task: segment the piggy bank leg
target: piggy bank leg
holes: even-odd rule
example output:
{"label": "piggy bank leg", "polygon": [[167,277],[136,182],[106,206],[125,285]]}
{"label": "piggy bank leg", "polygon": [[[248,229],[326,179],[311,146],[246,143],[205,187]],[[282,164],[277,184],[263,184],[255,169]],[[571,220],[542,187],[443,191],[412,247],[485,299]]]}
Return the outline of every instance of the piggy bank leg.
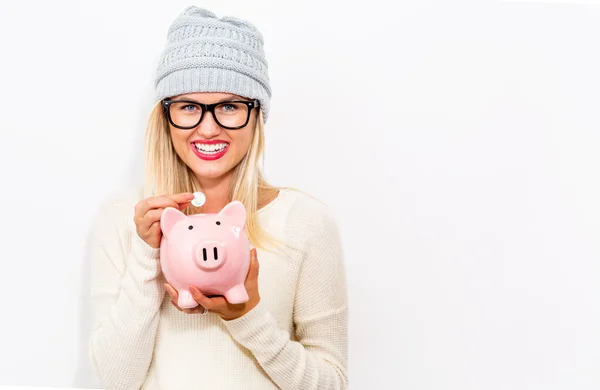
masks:
{"label": "piggy bank leg", "polygon": [[193,308],[197,306],[198,304],[194,299],[189,291],[185,290],[183,290],[178,293],[178,306],[181,308]]}
{"label": "piggy bank leg", "polygon": [[238,304],[247,302],[249,299],[247,292],[243,284],[238,284],[233,287],[227,291],[224,295],[227,301],[232,304]]}

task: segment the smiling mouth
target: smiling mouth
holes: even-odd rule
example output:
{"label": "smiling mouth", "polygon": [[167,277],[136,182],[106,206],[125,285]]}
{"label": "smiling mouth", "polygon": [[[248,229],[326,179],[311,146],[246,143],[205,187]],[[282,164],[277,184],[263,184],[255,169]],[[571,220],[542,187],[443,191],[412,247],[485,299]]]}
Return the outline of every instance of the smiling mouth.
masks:
{"label": "smiling mouth", "polygon": [[229,145],[226,143],[213,144],[209,144],[193,143],[194,146],[197,151],[203,154],[210,155],[214,155],[219,153],[225,150]]}
{"label": "smiling mouth", "polygon": [[225,155],[229,148],[229,144],[225,142],[213,143],[212,144],[206,143],[201,143],[192,143],[192,148],[195,154],[200,158],[204,160],[215,160],[220,158]]}

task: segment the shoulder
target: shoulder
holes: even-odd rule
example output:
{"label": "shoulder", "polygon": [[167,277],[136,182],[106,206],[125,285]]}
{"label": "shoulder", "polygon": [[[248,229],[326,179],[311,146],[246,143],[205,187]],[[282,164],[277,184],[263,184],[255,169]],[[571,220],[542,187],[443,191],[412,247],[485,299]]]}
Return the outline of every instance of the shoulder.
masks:
{"label": "shoulder", "polygon": [[332,208],[321,199],[309,193],[296,189],[285,189],[286,193],[285,196],[289,197],[288,202],[290,206],[290,214],[298,217],[302,217],[314,222],[325,220],[330,220],[334,218]]}
{"label": "shoulder", "polygon": [[284,189],[283,200],[287,207],[287,210],[284,227],[286,234],[295,243],[304,246],[310,241],[323,238],[337,238],[338,234],[338,228],[337,219],[334,210],[326,203],[322,200],[308,193],[295,189]]}

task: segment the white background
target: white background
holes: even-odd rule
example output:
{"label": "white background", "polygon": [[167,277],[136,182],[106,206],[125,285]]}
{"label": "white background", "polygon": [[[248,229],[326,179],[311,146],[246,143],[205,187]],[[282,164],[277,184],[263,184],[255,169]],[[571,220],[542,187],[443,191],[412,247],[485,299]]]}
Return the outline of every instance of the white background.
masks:
{"label": "white background", "polygon": [[[291,185],[315,194],[330,205],[339,220],[346,253],[350,302],[350,380],[352,389],[477,390],[536,389],[589,390],[600,388],[600,183],[600,5],[596,2],[542,2],[370,1],[362,3],[324,1],[213,0],[197,3],[221,15],[234,15],[253,21],[265,36],[273,89],[272,114],[267,125],[266,173],[275,184]],[[171,21],[189,2],[180,1],[16,1],[0,2],[0,188],[2,268],[0,334],[0,385],[93,387],[95,383],[87,361],[88,307],[86,240],[92,214],[106,194],[140,179],[144,125],[153,101],[153,73]]]}

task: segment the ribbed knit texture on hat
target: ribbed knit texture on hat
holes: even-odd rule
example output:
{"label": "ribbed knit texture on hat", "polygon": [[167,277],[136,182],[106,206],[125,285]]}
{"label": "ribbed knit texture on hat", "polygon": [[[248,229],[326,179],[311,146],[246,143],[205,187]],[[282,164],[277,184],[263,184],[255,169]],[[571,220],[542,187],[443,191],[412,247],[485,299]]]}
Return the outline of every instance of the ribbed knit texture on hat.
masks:
{"label": "ribbed knit texture on hat", "polygon": [[172,22],[167,35],[167,43],[160,59],[156,74],[155,87],[157,101],[181,94],[199,92],[218,92],[235,94],[243,97],[260,101],[265,123],[269,113],[271,93],[268,72],[268,66],[263,47],[264,43],[262,35],[255,26],[248,22],[234,17],[223,17],[219,19],[212,11],[190,5]]}

